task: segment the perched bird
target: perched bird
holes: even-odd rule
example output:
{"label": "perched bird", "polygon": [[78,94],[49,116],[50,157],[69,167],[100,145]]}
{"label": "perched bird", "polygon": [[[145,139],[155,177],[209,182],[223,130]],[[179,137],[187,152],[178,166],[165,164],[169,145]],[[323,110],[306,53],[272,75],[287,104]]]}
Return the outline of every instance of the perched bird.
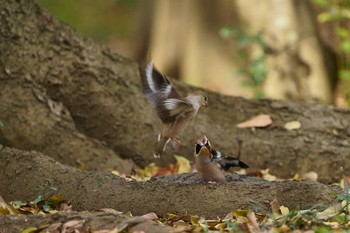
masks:
{"label": "perched bird", "polygon": [[195,147],[194,158],[195,156],[195,162],[196,168],[200,176],[207,182],[227,183],[226,179],[223,172],[216,162],[213,161],[213,156],[209,147],[206,146],[203,142],[203,140],[197,140],[197,143]]}
{"label": "perched bird", "polygon": [[243,162],[236,158],[229,156],[223,156],[221,152],[214,149],[212,147],[209,141],[205,135],[200,139],[202,141],[202,145],[203,144],[211,151],[212,159],[215,162],[224,170],[227,171],[232,167],[238,167],[245,168],[249,168],[249,166]]}
{"label": "perched bird", "polygon": [[154,67],[152,62],[148,62],[145,66],[140,68],[143,91],[146,98],[155,110],[158,116],[165,126],[158,136],[158,141],[154,153],[154,158],[159,158],[164,150],[168,142],[172,140],[174,147],[179,146],[180,142],[177,136],[179,136],[189,123],[196,115],[201,106],[208,106],[208,99],[203,93],[196,93],[190,94],[184,98],[181,98],[172,85],[166,76],[162,74]]}

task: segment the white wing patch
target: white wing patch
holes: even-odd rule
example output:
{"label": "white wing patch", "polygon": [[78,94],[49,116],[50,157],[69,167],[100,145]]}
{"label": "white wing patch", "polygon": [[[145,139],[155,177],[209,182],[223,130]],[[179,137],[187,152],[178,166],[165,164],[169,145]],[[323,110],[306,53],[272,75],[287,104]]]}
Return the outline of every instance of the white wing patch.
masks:
{"label": "white wing patch", "polygon": [[164,91],[165,95],[168,96],[170,95],[168,94],[170,94],[172,90],[172,86],[171,85],[167,85]]}
{"label": "white wing patch", "polygon": [[221,152],[217,151],[216,150],[217,154],[216,155],[216,159],[220,159],[221,161],[222,157],[222,156]]}
{"label": "white wing patch", "polygon": [[170,98],[166,100],[163,102],[163,106],[166,107],[164,108],[170,111],[174,110],[179,104],[183,102],[183,101],[178,99],[172,98]]}
{"label": "white wing patch", "polygon": [[147,82],[149,86],[152,91],[153,92],[157,91],[156,90],[154,82],[152,75],[153,71],[153,63],[151,62],[149,63],[148,63],[145,70],[146,70],[146,74]]}

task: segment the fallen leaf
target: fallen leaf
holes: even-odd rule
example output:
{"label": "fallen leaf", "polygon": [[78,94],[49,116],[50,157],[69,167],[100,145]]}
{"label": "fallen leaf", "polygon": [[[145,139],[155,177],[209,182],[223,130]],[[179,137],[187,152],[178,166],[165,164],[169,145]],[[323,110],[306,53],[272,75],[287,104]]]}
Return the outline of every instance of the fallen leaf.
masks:
{"label": "fallen leaf", "polygon": [[6,203],[4,199],[0,196],[0,215],[3,214],[19,214],[19,211],[16,210],[11,203],[9,204]]}
{"label": "fallen leaf", "polygon": [[285,129],[290,130],[295,130],[301,128],[301,123],[298,121],[289,121],[291,122],[287,122],[284,126]]}
{"label": "fallen leaf", "polygon": [[139,224],[143,222],[147,221],[147,219],[141,216],[137,216],[135,217],[134,217],[127,219],[123,221],[118,225],[119,231],[122,231],[126,229],[127,228],[129,228]]}
{"label": "fallen leaf", "polygon": [[37,232],[38,228],[34,227],[30,227],[26,228],[26,229],[21,232],[23,233],[28,233]]}
{"label": "fallen leaf", "polygon": [[147,219],[150,220],[152,220],[159,219],[157,215],[153,212],[148,213],[141,216]]}
{"label": "fallen leaf", "polygon": [[304,174],[303,173],[302,178],[303,180],[314,181],[316,182],[318,178],[318,174],[316,172],[312,171],[309,172]]}
{"label": "fallen leaf", "polygon": [[260,228],[258,223],[254,212],[249,212],[247,215],[247,217],[249,221],[249,222],[253,229],[252,228],[252,232],[261,232]]}
{"label": "fallen leaf", "polygon": [[156,163],[152,163],[148,165],[143,169],[136,169],[136,172],[141,175],[145,177],[151,177],[153,176],[158,172],[159,168],[159,167],[154,164]]}
{"label": "fallen leaf", "polygon": [[83,227],[86,220],[71,220],[63,224],[63,229],[78,229]]}
{"label": "fallen leaf", "polygon": [[190,173],[191,171],[191,165],[189,160],[182,156],[176,155],[175,156],[177,163],[178,167],[178,171],[177,171],[179,174],[184,173]]}
{"label": "fallen leaf", "polygon": [[321,212],[318,212],[316,215],[317,218],[320,219],[325,220],[330,218],[340,213],[342,209],[342,204],[340,203],[336,203],[338,204],[333,205]]}
{"label": "fallen leaf", "polygon": [[115,210],[116,209],[110,208],[101,208],[103,209],[99,209],[102,211],[113,214],[118,215],[124,214],[123,213],[123,212]]}
{"label": "fallen leaf", "polygon": [[261,114],[257,116],[256,116],[251,119],[241,123],[237,124],[236,127],[241,128],[245,128],[262,127],[266,127],[272,124],[272,120],[270,116],[266,114]]}
{"label": "fallen leaf", "polygon": [[277,177],[273,175],[272,176],[269,172],[269,169],[264,169],[266,170],[261,170],[262,176],[262,178],[269,181],[273,181],[277,180]]}
{"label": "fallen leaf", "polygon": [[279,214],[280,206],[278,202],[277,198],[274,198],[274,199],[270,204],[272,212],[272,213],[277,214]]}
{"label": "fallen leaf", "polygon": [[284,206],[282,206],[279,208],[282,216],[284,216],[288,214],[289,212],[289,208]]}

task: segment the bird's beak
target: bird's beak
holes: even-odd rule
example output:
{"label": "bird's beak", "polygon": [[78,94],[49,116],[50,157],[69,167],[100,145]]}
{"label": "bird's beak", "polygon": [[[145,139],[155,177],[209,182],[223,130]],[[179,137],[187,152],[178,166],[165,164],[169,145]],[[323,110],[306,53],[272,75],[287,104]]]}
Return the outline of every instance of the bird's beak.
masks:
{"label": "bird's beak", "polygon": [[208,101],[205,101],[204,106],[204,107],[208,107]]}
{"label": "bird's beak", "polygon": [[203,139],[206,141],[208,141],[207,137],[205,136],[207,135],[203,135]]}

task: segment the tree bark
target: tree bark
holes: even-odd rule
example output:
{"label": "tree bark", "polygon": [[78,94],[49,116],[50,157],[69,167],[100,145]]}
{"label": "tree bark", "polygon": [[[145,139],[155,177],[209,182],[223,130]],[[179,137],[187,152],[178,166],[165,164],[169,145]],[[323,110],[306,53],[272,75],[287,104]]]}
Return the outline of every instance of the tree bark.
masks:
{"label": "tree bark", "polygon": [[74,210],[94,210],[104,208],[111,208],[125,212],[130,211],[135,215],[141,215],[150,212],[154,212],[158,215],[164,216],[168,213],[198,215],[213,218],[217,216],[223,217],[231,211],[237,209],[261,209],[269,212],[271,202],[276,198],[279,204],[292,209],[298,208],[303,209],[309,208],[315,205],[329,205],[337,202],[334,193],[340,193],[341,189],[337,186],[329,186],[316,182],[308,181],[282,181],[270,182],[260,178],[234,175],[227,175],[228,184],[207,184],[195,173],[155,178],[148,182],[127,181],[109,172],[99,172],[83,171],[63,165],[37,152],[28,152],[11,149],[6,149],[0,152],[0,193],[5,200],[33,200],[43,192],[39,185],[49,185],[57,188],[57,194],[63,195],[67,201],[71,201]]}
{"label": "tree bark", "polygon": [[[63,163],[89,169],[117,168],[126,172],[130,171],[132,164],[119,158],[132,159],[137,165],[142,166],[154,161],[153,150],[157,135],[161,128],[160,121],[142,95],[140,78],[137,64],[127,59],[112,53],[107,49],[80,35],[67,26],[55,20],[31,1],[12,1],[1,1],[0,28],[0,119],[6,126],[0,130],[0,143],[4,145],[29,150],[37,150],[49,155]],[[321,182],[336,182],[344,175],[350,175],[350,114],[350,110],[343,110],[330,106],[270,100],[248,100],[237,97],[230,97],[203,90],[209,97],[209,108],[200,110],[198,115],[187,129],[182,137],[183,146],[177,153],[192,160],[193,148],[196,138],[206,134],[215,148],[228,155],[236,156],[238,152],[238,140],[244,141],[240,158],[254,169],[270,168],[272,173],[282,178],[290,178],[296,173],[304,173],[312,170],[318,173]],[[246,129],[237,128],[236,124],[253,117],[261,113],[269,114],[273,120],[272,125],[266,128]],[[169,146],[159,163],[166,164],[174,161],[172,156],[175,152]],[[180,94],[199,89],[173,81]],[[285,123],[296,120],[301,123],[301,128],[289,131],[284,128]]]}

